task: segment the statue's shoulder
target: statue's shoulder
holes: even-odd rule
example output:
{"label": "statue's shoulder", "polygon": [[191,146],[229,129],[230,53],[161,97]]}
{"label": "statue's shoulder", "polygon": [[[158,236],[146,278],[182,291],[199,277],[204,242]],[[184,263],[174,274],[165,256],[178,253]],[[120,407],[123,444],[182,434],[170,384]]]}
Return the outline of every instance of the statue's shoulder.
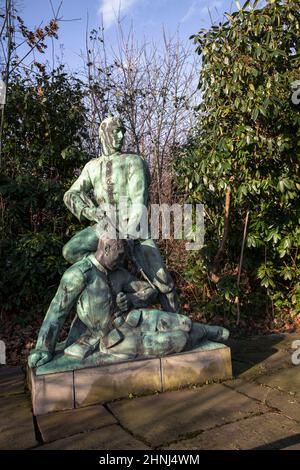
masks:
{"label": "statue's shoulder", "polygon": [[92,269],[93,265],[89,258],[88,257],[84,257],[70,266],[65,272],[63,275],[64,282],[69,282],[73,284],[75,283],[82,282],[85,280],[86,274],[88,271]]}
{"label": "statue's shoulder", "polygon": [[127,162],[133,163],[140,162],[144,161],[144,159],[142,155],[135,153],[125,153],[121,155],[124,157],[122,158],[124,158],[129,161]]}
{"label": "statue's shoulder", "polygon": [[132,167],[135,168],[145,169],[147,172],[148,166],[147,162],[145,159],[142,155],[133,153],[125,153],[127,154],[123,154],[126,160],[126,163]]}
{"label": "statue's shoulder", "polygon": [[93,158],[86,163],[84,167],[84,169],[91,170],[96,167],[100,165],[99,164],[101,157],[96,157],[98,158]]}
{"label": "statue's shoulder", "polygon": [[93,268],[93,264],[90,258],[88,256],[83,258],[77,262],[77,267],[83,274],[92,269]]}

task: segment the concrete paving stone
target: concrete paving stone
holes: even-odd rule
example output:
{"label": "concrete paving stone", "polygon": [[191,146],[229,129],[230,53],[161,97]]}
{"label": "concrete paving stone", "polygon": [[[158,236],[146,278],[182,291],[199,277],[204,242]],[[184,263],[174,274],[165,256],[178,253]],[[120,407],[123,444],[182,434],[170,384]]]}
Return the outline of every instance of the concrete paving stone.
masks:
{"label": "concrete paving stone", "polygon": [[239,392],[244,394],[251,398],[259,400],[271,408],[280,410],[285,415],[300,422],[300,399],[297,400],[294,395],[271,388],[260,383],[253,382],[249,382],[239,379],[231,381],[227,381],[225,386],[228,386]]}
{"label": "concrete paving stone", "polygon": [[232,377],[232,370],[230,349],[227,346],[222,345],[217,349],[193,351],[165,357],[161,358],[162,376],[162,383],[163,391],[177,389],[192,384],[202,384],[208,381],[228,379]]}
{"label": "concrete paving stone", "polygon": [[142,442],[133,437],[118,425],[111,425],[98,430],[79,434],[47,444],[38,447],[37,450],[148,450],[151,449]]}
{"label": "concrete paving stone", "polygon": [[296,394],[299,400],[300,394],[300,365],[296,366],[293,366],[287,369],[283,369],[275,372],[269,375],[264,375],[255,379],[259,383],[261,383],[270,387],[278,389],[284,391],[288,393]]}
{"label": "concrete paving stone", "polygon": [[230,338],[226,343],[231,349],[233,357],[238,353],[243,352],[268,352],[266,351],[274,352],[277,350],[286,350],[290,349],[293,341],[299,339],[300,339],[300,331],[299,333],[285,334],[286,333],[274,334],[268,335],[242,339],[234,339]]}
{"label": "concrete paving stone", "polygon": [[249,369],[249,364],[243,362],[232,360],[232,367],[233,377],[240,377],[238,376]]}
{"label": "concrete paving stone", "polygon": [[33,424],[32,426],[26,427],[12,428],[1,431],[0,442],[0,450],[23,450],[30,449],[38,445],[38,443],[35,436]]}
{"label": "concrete paving stone", "polygon": [[149,360],[144,360],[127,362],[105,366],[79,370],[74,371],[75,407],[85,406],[98,403],[105,403],[114,399],[127,397],[131,394],[153,393],[161,390],[161,382],[160,359],[151,359]]}
{"label": "concrete paving stone", "polygon": [[254,416],[206,431],[190,439],[179,441],[163,448],[166,450],[229,450],[264,449],[280,449],[287,448],[289,445],[294,446],[299,446],[300,442],[300,425],[287,417],[274,413],[268,413],[258,416]]}
{"label": "concrete paving stone", "polygon": [[242,339],[236,339],[230,338],[226,343],[231,349],[233,357],[236,353],[244,352],[252,352],[272,350],[278,350],[280,342],[284,341],[284,335],[270,335],[266,336],[262,336]]}
{"label": "concrete paving stone", "polygon": [[1,397],[0,400],[0,431],[9,428],[14,425],[16,426],[21,426],[27,423],[28,418],[32,416],[30,399],[29,395],[24,394],[15,396]]}
{"label": "concrete paving stone", "polygon": [[277,348],[279,349],[283,349],[288,350],[292,349],[292,345],[293,341],[300,340],[300,332],[297,333],[285,334],[284,333],[280,342],[277,343]]}
{"label": "concrete paving stone", "polygon": [[233,363],[233,376],[236,378],[241,378],[246,380],[250,380],[262,375],[266,374],[266,369],[263,364],[257,363],[259,364],[253,365],[249,363],[237,361],[233,360],[232,365]]}
{"label": "concrete paving stone", "polygon": [[123,426],[136,436],[140,437],[146,442],[153,446],[162,445],[194,432],[198,432],[241,419],[256,414],[265,412],[269,409],[264,405],[248,398],[221,384],[211,384],[196,389],[168,392],[155,396],[141,397],[130,400],[124,400],[112,403],[108,405],[112,412]]}
{"label": "concrete paving stone", "polygon": [[275,350],[271,353],[269,352],[268,358],[264,352],[249,352],[236,354],[232,362],[233,368],[233,376],[249,380],[264,374],[272,372],[272,371],[286,368],[293,367],[291,360],[291,351]]}
{"label": "concrete paving stone", "polygon": [[0,449],[13,450],[20,449],[24,449],[35,446],[37,443],[34,430],[33,418],[31,409],[30,398],[24,394],[25,395],[19,395],[4,397],[0,397]]}
{"label": "concrete paving stone", "polygon": [[20,394],[24,393],[25,383],[25,379],[24,374],[21,367],[17,366],[0,366],[0,397],[11,395]]}
{"label": "concrete paving stone", "polygon": [[83,432],[89,431],[113,424],[117,422],[115,418],[101,405],[100,405],[83,408],[45,414],[46,415],[37,416],[37,423],[44,443],[45,442],[50,442]]}
{"label": "concrete paving stone", "polygon": [[300,450],[300,443],[295,443],[297,444],[288,445],[287,447],[284,447],[280,450]]}
{"label": "concrete paving stone", "polygon": [[223,384],[251,398],[255,399],[264,403],[269,396],[271,391],[271,389],[253,381],[247,381],[243,379],[236,379],[227,381]]}
{"label": "concrete paving stone", "polygon": [[266,370],[278,369],[292,366],[291,356],[290,352],[283,350],[275,350],[267,353],[263,351],[249,352],[243,352],[235,354],[234,358],[238,361],[248,363],[255,366],[259,364],[260,367]]}

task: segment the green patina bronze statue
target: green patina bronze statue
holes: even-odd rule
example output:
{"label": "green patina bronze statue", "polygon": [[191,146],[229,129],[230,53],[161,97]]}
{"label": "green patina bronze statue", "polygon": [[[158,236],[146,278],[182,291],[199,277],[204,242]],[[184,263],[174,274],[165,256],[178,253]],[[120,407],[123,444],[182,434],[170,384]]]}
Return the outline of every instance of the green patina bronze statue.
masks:
{"label": "green patina bronze statue", "polygon": [[[31,352],[28,360],[29,366],[54,372],[63,368],[74,368],[144,357],[162,356],[196,348],[205,340],[221,342],[228,338],[229,332],[224,328],[196,323],[180,313],[174,283],[164,264],[157,245],[148,236],[142,237],[137,235],[142,216],[142,210],[148,203],[149,172],[146,163],[140,155],[120,153],[124,137],[124,127],[121,120],[110,116],[100,124],[100,136],[104,155],[87,163],[79,177],[64,196],[64,202],[70,210],[81,222],[85,218],[94,224],[76,234],[63,248],[63,255],[72,264],[63,275],[60,284],[47,312],[39,333],[36,348]],[[74,307],[76,312],[65,342],[59,342],[60,333],[66,320]],[[140,280],[126,269],[130,259],[145,280]],[[128,212],[122,212],[120,201],[126,197],[129,208]],[[115,217],[107,216],[107,206],[115,208]],[[119,229],[126,223],[126,237]],[[110,238],[112,227],[117,237]],[[159,302],[163,310],[154,308]]]}
{"label": "green patina bronze statue", "polygon": [[62,327],[73,306],[76,305],[76,314],[67,339],[64,344],[64,355],[83,360],[90,355],[103,356],[108,355],[116,360],[140,357],[159,356],[176,353],[196,347],[205,339],[213,341],[225,341],[228,337],[228,331],[221,327],[192,322],[187,316],[176,313],[146,308],[157,300],[158,291],[144,281],[140,281],[129,273],[122,265],[126,252],[123,240],[111,240],[103,238],[99,241],[97,251],[73,264],[64,274],[56,294],[50,305],[39,333],[36,348],[29,356],[29,367],[38,367],[52,360]]}
{"label": "green patina bronze statue", "polygon": [[[104,155],[88,162],[83,169],[79,177],[64,196],[64,201],[69,210],[81,221],[85,218],[95,224],[78,233],[64,246],[63,255],[68,262],[74,263],[86,255],[96,251],[99,239],[105,232],[105,227],[101,227],[103,212],[99,207],[107,205],[116,209],[116,222],[117,227],[121,218],[121,226],[126,222],[127,235],[131,240],[131,254],[138,267],[158,290],[160,303],[164,310],[175,312],[179,310],[179,306],[173,281],[165,266],[158,248],[154,241],[150,238],[136,239],[137,228],[141,221],[143,207],[147,207],[148,201],[149,172],[146,162],[140,155],[121,152],[125,131],[122,121],[114,117],[110,116],[101,123],[99,133]],[[129,215],[124,214],[125,220],[119,210],[121,202],[126,200],[129,210]]]}

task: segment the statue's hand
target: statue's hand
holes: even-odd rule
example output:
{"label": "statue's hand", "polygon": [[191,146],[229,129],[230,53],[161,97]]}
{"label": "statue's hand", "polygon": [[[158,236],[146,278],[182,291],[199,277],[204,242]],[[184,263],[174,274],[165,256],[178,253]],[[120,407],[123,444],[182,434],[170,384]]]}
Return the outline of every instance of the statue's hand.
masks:
{"label": "statue's hand", "polygon": [[123,292],[119,292],[116,298],[116,302],[119,309],[123,312],[127,311],[129,307],[129,302],[127,297],[125,293]]}
{"label": "statue's hand", "polygon": [[28,358],[28,364],[30,368],[33,368],[38,367],[52,360],[52,355],[51,353],[47,351],[33,350],[30,354]]}

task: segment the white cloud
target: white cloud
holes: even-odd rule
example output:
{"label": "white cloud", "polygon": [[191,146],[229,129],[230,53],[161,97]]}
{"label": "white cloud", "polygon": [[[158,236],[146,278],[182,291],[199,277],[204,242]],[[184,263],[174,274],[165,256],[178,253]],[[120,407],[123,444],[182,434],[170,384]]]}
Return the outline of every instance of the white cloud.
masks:
{"label": "white cloud", "polygon": [[193,17],[197,17],[200,14],[204,15],[202,14],[208,15],[209,13],[209,8],[211,12],[212,11],[219,8],[222,5],[223,1],[221,0],[205,1],[207,0],[194,0],[190,6],[187,10],[181,21],[183,23],[187,21]]}
{"label": "white cloud", "polygon": [[115,21],[119,14],[127,12],[133,5],[137,3],[138,0],[102,0],[99,9],[99,14],[104,16],[103,17],[104,28],[109,28]]}

